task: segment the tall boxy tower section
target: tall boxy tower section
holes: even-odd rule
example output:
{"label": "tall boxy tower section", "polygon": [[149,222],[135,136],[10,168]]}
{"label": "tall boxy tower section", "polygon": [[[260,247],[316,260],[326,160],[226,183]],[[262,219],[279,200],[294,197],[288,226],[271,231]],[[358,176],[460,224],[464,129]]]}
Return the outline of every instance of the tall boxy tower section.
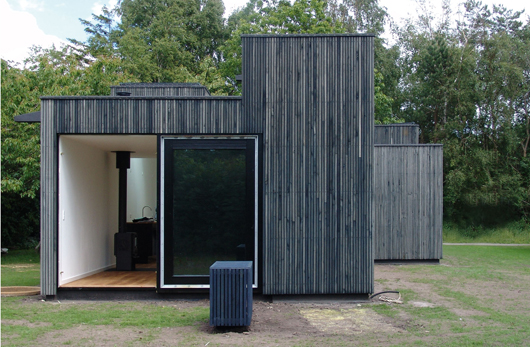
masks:
{"label": "tall boxy tower section", "polygon": [[[174,182],[183,182],[182,176],[174,175],[180,163],[175,159],[182,150],[236,151],[244,168],[245,205],[233,221],[246,221],[245,242],[238,241],[225,247],[229,255],[244,243],[252,252],[254,289],[272,297],[324,295],[365,296],[373,291],[373,211],[374,130],[373,35],[244,35],[242,39],[243,97],[210,96],[203,86],[183,84],[124,84],[113,87],[111,96],[51,96],[42,98],[41,115],[41,294],[51,296],[89,292],[93,286],[75,283],[113,268],[115,264],[113,236],[118,230],[118,180],[115,165],[115,151],[126,151],[145,164],[131,166],[131,178],[136,177],[140,183],[130,185],[129,207],[148,205],[159,212],[153,241],[158,269],[150,287],[152,297],[174,293],[208,291],[208,274],[198,275],[175,265],[176,246],[200,229],[197,223],[187,229],[174,222],[183,212],[173,204],[186,194],[175,193]],[[128,223],[143,215],[144,209],[128,212]],[[220,255],[218,247],[201,256],[215,258]],[[143,288],[120,287],[119,290],[136,290],[144,296]],[[212,229],[208,240],[215,240],[220,231]],[[99,289],[119,294],[116,288],[107,286]],[[185,260],[194,258],[186,253]]]}
{"label": "tall boxy tower section", "polygon": [[372,208],[374,100],[373,63],[373,35],[243,35],[243,114],[246,119],[254,118],[263,125],[263,294],[272,295],[330,294],[367,294],[373,292]]}

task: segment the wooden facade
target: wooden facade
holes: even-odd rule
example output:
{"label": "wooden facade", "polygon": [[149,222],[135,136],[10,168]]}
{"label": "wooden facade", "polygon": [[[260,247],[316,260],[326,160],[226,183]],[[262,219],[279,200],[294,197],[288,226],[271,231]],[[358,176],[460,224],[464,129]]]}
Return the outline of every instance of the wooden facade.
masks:
{"label": "wooden facade", "polygon": [[336,294],[369,293],[373,291],[372,217],[371,205],[373,158],[373,36],[351,35],[325,35],[251,36],[243,35],[243,112],[248,116],[252,115],[263,122],[264,133],[263,166],[264,173],[263,272],[263,294]]}
{"label": "wooden facade", "polygon": [[443,194],[443,158],[442,145],[375,145],[374,160],[375,179],[374,184],[374,260],[438,260],[442,258]]}
{"label": "wooden facade", "polygon": [[419,144],[419,125],[412,123],[401,123],[399,124],[379,125],[375,125],[374,130],[374,144]]}
{"label": "wooden facade", "polygon": [[[262,142],[261,164],[263,173],[262,192],[262,237],[260,241],[262,292],[268,295],[325,294],[368,294],[373,292],[372,201],[374,160],[373,115],[374,104],[373,59],[373,35],[293,35],[261,36],[243,35],[243,97],[215,97],[180,93],[205,93],[201,87],[185,85],[157,85],[151,90],[148,86],[127,84],[113,87],[111,97],[43,97],[41,113],[42,160],[41,183],[41,291],[43,295],[57,295],[58,195],[58,135],[69,134],[238,135],[258,135]],[[131,96],[118,96],[117,91],[131,92]]]}
{"label": "wooden facade", "polygon": [[198,83],[121,83],[120,85],[111,87],[111,96],[119,96],[124,93],[130,93],[130,96],[210,96],[210,94],[206,87],[203,86]]}
{"label": "wooden facade", "polygon": [[225,134],[236,134],[260,132],[252,120],[243,120],[241,110],[241,98],[237,97],[42,97],[41,102],[41,239],[41,294],[46,295],[56,295],[57,288],[58,202],[58,135],[77,134]]}
{"label": "wooden facade", "polygon": [[51,112],[57,116],[54,121],[55,131],[60,134],[235,134],[261,132],[260,124],[251,119],[243,119],[241,108],[241,97],[157,97],[147,96],[145,97],[42,97],[42,105],[50,108]]}

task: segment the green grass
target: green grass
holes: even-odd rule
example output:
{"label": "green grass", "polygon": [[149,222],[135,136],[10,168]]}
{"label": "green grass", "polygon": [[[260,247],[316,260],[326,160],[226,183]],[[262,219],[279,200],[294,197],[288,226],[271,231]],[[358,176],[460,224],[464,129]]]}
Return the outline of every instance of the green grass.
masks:
{"label": "green grass", "polygon": [[494,243],[517,244],[530,244],[530,223],[524,220],[512,222],[500,226],[492,227],[477,226],[473,225],[465,226],[458,225],[450,222],[444,222],[443,231],[443,238],[444,242],[453,243]]}
{"label": "green grass", "polygon": [[15,346],[34,345],[33,341],[47,332],[59,331],[81,325],[97,326],[102,325],[118,328],[130,327],[145,330],[146,336],[154,335],[157,328],[192,326],[207,322],[210,310],[206,307],[195,307],[187,309],[180,309],[171,305],[163,306],[148,302],[114,303],[86,303],[64,304],[49,302],[34,301],[29,303],[19,298],[2,298],[2,322],[7,320],[24,321],[31,323],[31,327],[20,325],[2,324],[2,346],[6,343]]}
{"label": "green grass", "polygon": [[40,282],[40,258],[38,253],[33,250],[14,250],[1,256],[1,286],[39,286]]}
{"label": "green grass", "polygon": [[[443,246],[444,258],[439,266],[427,265],[396,266],[391,269],[397,274],[396,279],[375,280],[387,290],[400,290],[404,304],[377,304],[364,306],[383,316],[393,324],[402,327],[403,331],[398,334],[379,332],[356,336],[362,345],[378,345],[373,336],[382,337],[388,345],[471,346],[530,346],[530,303],[527,298],[530,285],[530,247],[476,246]],[[2,298],[2,346],[34,346],[44,334],[61,336],[66,329],[82,326],[106,326],[112,329],[130,329],[143,331],[142,340],[135,340],[128,345],[146,344],[155,342],[162,332],[161,328],[189,326],[195,327],[194,332],[181,337],[179,345],[200,345],[212,340],[211,346],[224,336],[206,335],[196,327],[207,324],[209,309],[203,305],[179,310],[173,303],[133,302],[118,303],[114,302],[44,302],[37,299]],[[11,267],[16,270],[18,265],[38,266],[38,255],[31,251],[21,251],[2,256],[2,283],[4,283],[5,269]],[[349,337],[331,336],[327,345],[349,345]],[[322,345],[322,337],[308,336],[306,340],[298,341],[300,345]],[[73,339],[62,343],[66,345],[91,345],[94,341]],[[436,305],[431,308],[414,307],[412,301],[426,301]],[[505,297],[494,288],[510,291],[510,296]],[[405,279],[409,284],[402,286],[400,278]],[[31,272],[20,272],[17,276],[25,276]],[[9,324],[14,321],[26,324]]]}
{"label": "green grass", "polygon": [[[438,346],[525,346],[530,344],[530,306],[527,296],[530,277],[530,246],[515,247],[469,246],[443,246],[444,258],[439,266],[412,265],[396,267],[395,272],[408,273],[408,280],[415,283],[428,285],[429,290],[424,286],[417,290],[399,288],[399,281],[392,283],[385,282],[386,290],[400,290],[404,300],[404,305],[386,304],[374,305],[373,309],[378,313],[393,319],[407,321],[407,331],[418,339],[414,342],[400,343],[395,345],[413,344]],[[430,308],[422,308],[411,305],[411,301],[424,301],[433,303],[437,306]],[[509,298],[505,297],[492,288],[500,288],[514,294]],[[461,317],[454,308],[469,312]],[[433,340],[425,340],[428,336],[436,338]]]}

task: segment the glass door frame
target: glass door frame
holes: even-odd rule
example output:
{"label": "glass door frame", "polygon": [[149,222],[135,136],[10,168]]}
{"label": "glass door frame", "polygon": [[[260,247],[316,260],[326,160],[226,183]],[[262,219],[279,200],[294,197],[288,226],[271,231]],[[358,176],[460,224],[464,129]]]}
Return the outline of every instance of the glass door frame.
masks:
{"label": "glass door frame", "polygon": [[199,136],[195,135],[161,135],[159,138],[159,195],[159,227],[160,229],[158,267],[158,288],[163,289],[209,289],[209,284],[179,283],[166,283],[167,269],[165,269],[166,257],[165,246],[165,196],[166,147],[167,141],[184,140],[188,143],[192,140],[197,140],[199,144],[201,140],[215,141],[220,142],[228,140],[232,141],[237,140],[250,140],[254,141],[254,203],[253,209],[254,215],[254,222],[253,226],[254,234],[253,284],[253,288],[258,288],[259,279],[262,277],[259,271],[259,266],[261,255],[261,251],[259,247],[261,231],[260,225],[261,219],[260,213],[261,207],[260,199],[261,193],[259,182],[261,178],[260,157],[260,144],[258,135],[203,135]]}

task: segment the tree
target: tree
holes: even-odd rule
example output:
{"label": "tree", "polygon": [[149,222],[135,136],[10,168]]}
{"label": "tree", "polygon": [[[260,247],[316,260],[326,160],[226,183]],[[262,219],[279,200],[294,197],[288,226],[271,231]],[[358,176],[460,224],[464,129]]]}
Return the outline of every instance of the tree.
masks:
{"label": "tree", "polygon": [[353,33],[361,32],[368,33],[372,33],[379,37],[383,34],[385,30],[384,26],[388,20],[388,13],[386,12],[386,8],[380,6],[378,0],[331,0],[329,3],[329,12],[334,22],[341,23],[346,32]]}
{"label": "tree", "polygon": [[101,58],[87,65],[84,59],[80,60],[71,48],[65,47],[61,49],[48,49],[34,48],[32,54],[26,61],[24,69],[19,69],[2,60],[1,64],[2,108],[2,156],[1,160],[2,170],[1,174],[2,210],[2,235],[3,245],[9,247],[24,247],[39,238],[39,199],[40,177],[40,124],[15,123],[13,117],[17,115],[40,110],[40,96],[47,95],[110,95],[110,85],[133,81],[132,77],[122,71],[119,59],[113,58]]}
{"label": "tree", "polygon": [[226,35],[223,16],[224,8],[221,0],[124,0],[119,9],[121,16],[121,22],[111,35],[121,58],[124,69],[138,78],[143,82],[183,82],[201,73],[201,61],[207,57],[213,61],[218,59],[218,47],[224,40]]}
{"label": "tree", "polygon": [[528,61],[528,24],[520,21],[521,13],[494,6],[492,11],[486,6],[474,1],[468,1],[464,6],[464,20],[453,24],[449,20],[449,7],[445,6],[447,14],[437,22],[427,13],[421,15],[417,21],[411,21],[399,31],[401,52],[400,63],[403,75],[397,100],[399,115],[408,121],[415,121],[420,125],[422,142],[440,142],[444,144],[444,194],[445,216],[455,220],[487,224],[516,218],[529,213],[530,179],[525,151],[528,119],[528,77],[530,73]]}
{"label": "tree", "polygon": [[118,14],[118,7],[112,9],[108,9],[105,4],[102,9],[102,14],[92,14],[92,21],[84,19],[79,19],[81,23],[85,28],[84,30],[89,36],[86,42],[82,42],[75,39],[68,39],[73,44],[73,48],[77,53],[80,58],[84,58],[89,57],[94,58],[102,56],[107,57],[115,57],[117,54],[117,48],[112,36],[117,27],[116,21]]}

